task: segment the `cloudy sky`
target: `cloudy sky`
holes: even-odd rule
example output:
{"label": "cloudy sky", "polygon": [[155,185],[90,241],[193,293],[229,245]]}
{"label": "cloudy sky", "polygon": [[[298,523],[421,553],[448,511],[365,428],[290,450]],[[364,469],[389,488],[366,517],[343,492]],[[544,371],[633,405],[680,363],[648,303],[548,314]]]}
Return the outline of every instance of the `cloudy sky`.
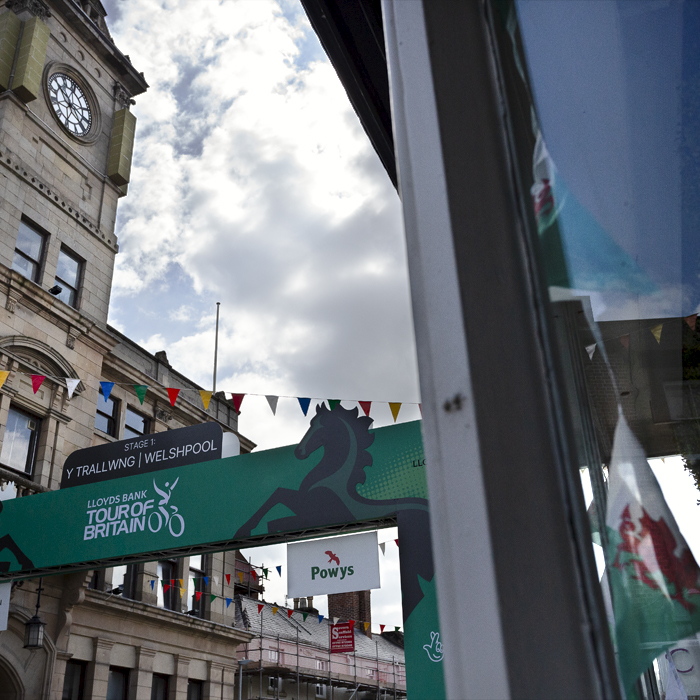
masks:
{"label": "cloudy sky", "polygon": [[[137,131],[134,164],[128,196],[120,204],[117,233],[120,245],[109,322],[152,352],[166,350],[173,366],[205,387],[211,388],[216,301],[222,302],[217,389],[252,394],[411,402],[402,408],[398,421],[418,419],[419,394],[400,203],[299,3],[291,0],[106,0],[107,21],[116,44],[145,75],[151,89],[136,100]],[[263,396],[245,396],[239,429],[262,449],[298,442],[308,424],[294,399],[280,399],[277,417],[273,417]],[[395,593],[399,569],[394,561],[385,577],[395,592],[385,605],[388,624],[401,624]],[[371,412],[377,427],[393,421],[387,403],[377,403]]]}

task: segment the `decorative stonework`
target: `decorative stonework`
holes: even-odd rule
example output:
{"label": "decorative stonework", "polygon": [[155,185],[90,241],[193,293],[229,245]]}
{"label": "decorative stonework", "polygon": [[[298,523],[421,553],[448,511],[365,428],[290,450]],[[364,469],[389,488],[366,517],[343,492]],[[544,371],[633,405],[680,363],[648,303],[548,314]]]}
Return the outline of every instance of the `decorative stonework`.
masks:
{"label": "decorative stonework", "polygon": [[8,295],[6,303],[6,310],[14,314],[16,310],[16,302],[17,300],[11,296]]}
{"label": "decorative stonework", "polygon": [[161,421],[168,423],[172,419],[172,414],[162,409],[158,409],[156,412],[156,418]]}
{"label": "decorative stonework", "polygon": [[121,83],[115,81],[113,89],[115,101],[123,108],[127,108],[128,109],[130,105],[135,105],[135,100],[132,99],[131,96]]}
{"label": "decorative stonework", "polygon": [[6,8],[12,11],[16,14],[26,11],[44,21],[51,17],[52,15],[47,5],[41,0],[7,0],[5,4]]}
{"label": "decorative stonework", "polygon": [[71,350],[75,349],[75,343],[76,339],[74,335],[68,334],[66,340],[66,346]]}

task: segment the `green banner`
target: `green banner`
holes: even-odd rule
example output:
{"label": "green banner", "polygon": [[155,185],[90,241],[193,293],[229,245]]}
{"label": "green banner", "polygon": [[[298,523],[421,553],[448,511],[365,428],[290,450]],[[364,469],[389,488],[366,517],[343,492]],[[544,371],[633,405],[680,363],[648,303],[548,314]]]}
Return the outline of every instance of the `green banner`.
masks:
{"label": "green banner", "polygon": [[3,502],[0,514],[0,578],[19,578],[86,567],[90,563],[151,554],[160,557],[162,553],[221,543],[228,549],[241,542],[275,533],[302,533],[310,537],[315,529],[370,521],[396,516],[399,528],[403,603],[409,697],[414,698],[444,698],[438,622],[420,422],[407,423],[371,431],[371,419],[337,405],[332,411],[320,405],[303,440],[298,445],[138,475]]}

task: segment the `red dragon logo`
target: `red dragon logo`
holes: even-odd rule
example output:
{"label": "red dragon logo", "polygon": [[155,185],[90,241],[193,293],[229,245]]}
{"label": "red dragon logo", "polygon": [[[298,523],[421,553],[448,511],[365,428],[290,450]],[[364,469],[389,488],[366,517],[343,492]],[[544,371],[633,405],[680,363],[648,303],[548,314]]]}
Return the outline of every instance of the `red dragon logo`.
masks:
{"label": "red dragon logo", "polygon": [[696,606],[684,598],[684,591],[689,595],[698,594],[698,566],[690,550],[684,546],[680,558],[674,554],[677,544],[674,535],[664,519],[653,520],[643,508],[643,515],[639,520],[640,530],[630,516],[629,504],[623,511],[619,532],[623,542],[618,545],[615,560],[612,564],[621,571],[630,566],[634,569],[633,577],[656,591],[660,589],[659,584],[652,578],[652,574],[660,572],[670,585],[669,596],[690,612],[694,611]]}
{"label": "red dragon logo", "polygon": [[340,566],[340,564],[339,557],[331,551],[329,550],[324,552],[326,553],[325,554],[329,556],[329,563],[333,561],[339,566]]}

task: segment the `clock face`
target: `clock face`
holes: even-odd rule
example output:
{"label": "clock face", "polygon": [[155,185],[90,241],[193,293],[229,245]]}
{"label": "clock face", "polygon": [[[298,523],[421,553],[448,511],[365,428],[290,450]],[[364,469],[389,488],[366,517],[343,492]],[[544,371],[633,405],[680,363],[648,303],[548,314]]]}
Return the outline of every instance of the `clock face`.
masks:
{"label": "clock face", "polygon": [[62,73],[55,73],[48,79],[48,91],[52,106],[61,124],[73,135],[81,137],[88,135],[92,125],[92,113],[86,95],[79,85],[70,77]]}

